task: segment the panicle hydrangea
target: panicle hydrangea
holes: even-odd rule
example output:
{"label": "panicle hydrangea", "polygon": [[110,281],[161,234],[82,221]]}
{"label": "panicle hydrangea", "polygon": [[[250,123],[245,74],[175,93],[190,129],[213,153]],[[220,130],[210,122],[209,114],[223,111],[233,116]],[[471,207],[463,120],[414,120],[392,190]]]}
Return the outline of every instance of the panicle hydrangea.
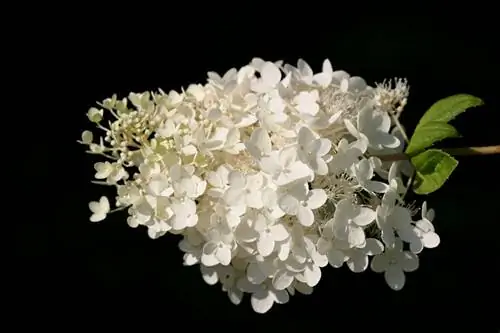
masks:
{"label": "panicle hydrangea", "polygon": [[[325,59],[321,72],[315,74],[305,61],[299,59],[297,67],[256,58],[240,69],[231,69],[222,76],[209,71],[207,84],[193,84],[180,92],[130,93],[128,98],[118,99],[116,95],[88,111],[88,118],[105,132],[96,142],[91,131],[85,131],[80,142],[88,146],[90,153],[105,156],[108,160],[94,164],[96,183],[116,186],[115,210],[128,209],[130,227],[146,226],[149,237],[154,239],[169,233],[183,235],[179,245],[184,255],[184,265],[199,264],[203,278],[209,284],[220,283],[234,305],[240,303],[244,293],[251,293],[251,306],[257,313],[265,313],[276,303],[286,303],[296,291],[308,295],[321,279],[322,268],[329,265],[337,268],[345,265],[354,272],[364,272],[370,265],[374,272],[384,272],[387,284],[394,290],[402,289],[405,281],[405,273],[418,267],[417,253],[440,244],[432,223],[434,213],[424,204],[421,218],[416,219],[404,203],[405,177],[412,171],[401,162],[382,162],[378,156],[403,150],[404,142],[394,123],[407,101],[408,87],[406,81],[396,80],[395,87],[387,81],[372,88],[363,79],[340,70],[334,71],[329,61]],[[99,202],[90,202],[91,222],[102,221],[110,210],[108,200],[103,196]]]}

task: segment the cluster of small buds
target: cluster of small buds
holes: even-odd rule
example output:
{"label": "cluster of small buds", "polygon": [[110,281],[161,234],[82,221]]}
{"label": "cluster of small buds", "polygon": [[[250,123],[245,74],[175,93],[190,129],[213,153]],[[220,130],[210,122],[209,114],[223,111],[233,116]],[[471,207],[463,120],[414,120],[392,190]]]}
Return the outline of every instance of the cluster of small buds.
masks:
{"label": "cluster of small buds", "polygon": [[[406,103],[409,91],[405,80],[396,80],[395,87],[385,81],[372,89],[362,78],[340,71],[334,71],[329,61],[324,61],[322,71],[316,74],[305,61],[299,60],[297,66],[256,58],[240,69],[231,69],[222,76],[209,71],[207,84],[193,84],[181,92],[133,93],[121,100],[114,96],[88,112],[88,117],[105,134],[96,144],[91,131],[85,131],[80,142],[89,147],[88,153],[102,155],[110,160],[94,164],[96,183],[117,187],[116,209],[112,210],[106,196],[89,204],[92,222],[102,221],[112,211],[127,209],[129,226],[146,226],[149,237],[155,239],[169,233],[183,235],[179,246],[184,254],[184,265],[199,264],[203,278],[209,284],[220,283],[234,305],[240,303],[244,294],[249,292],[253,310],[264,314],[276,303],[286,303],[295,292],[309,294],[320,281],[322,268],[329,265],[337,268],[345,265],[354,272],[363,272],[369,267],[376,272],[383,272],[387,283],[393,290],[400,290],[405,285],[405,273],[418,269],[418,255],[423,249],[437,247],[439,240],[432,223],[435,214],[424,205],[416,219],[414,209],[404,204],[405,180],[412,171],[401,162],[384,162],[377,156],[403,151],[405,142],[398,131],[397,118]],[[109,115],[108,128],[101,124]]]}
{"label": "cluster of small buds", "polygon": [[383,110],[392,114],[398,119],[407,103],[407,99],[409,94],[409,87],[406,79],[402,79],[396,78],[394,81],[394,88],[392,88],[392,81],[385,80],[380,84],[376,85],[376,92],[374,98],[376,105],[378,109]]}

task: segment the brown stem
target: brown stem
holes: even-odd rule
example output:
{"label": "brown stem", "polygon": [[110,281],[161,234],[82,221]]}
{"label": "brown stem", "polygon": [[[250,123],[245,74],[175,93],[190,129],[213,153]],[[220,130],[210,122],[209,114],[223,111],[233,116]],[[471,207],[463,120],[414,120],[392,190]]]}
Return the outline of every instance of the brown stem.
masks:
{"label": "brown stem", "polygon": [[[500,145],[495,146],[477,147],[450,148],[442,149],[451,155],[456,156],[484,155],[500,154]],[[383,155],[377,156],[383,161],[392,161],[405,160],[413,157],[404,153],[398,153],[394,154]]]}

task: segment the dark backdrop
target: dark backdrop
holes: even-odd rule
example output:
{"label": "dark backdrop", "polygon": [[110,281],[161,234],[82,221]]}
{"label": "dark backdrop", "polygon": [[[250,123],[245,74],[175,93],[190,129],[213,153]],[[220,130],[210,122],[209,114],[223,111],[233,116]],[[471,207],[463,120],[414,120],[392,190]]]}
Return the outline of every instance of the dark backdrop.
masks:
{"label": "dark backdrop", "polygon": [[[138,92],[160,88],[167,91],[205,80],[207,70],[223,73],[231,67],[241,67],[257,56],[269,60],[282,60],[293,64],[301,57],[318,71],[324,58],[329,58],[334,67],[365,78],[369,83],[392,77],[407,77],[411,86],[409,103],[401,119],[410,132],[424,111],[436,100],[457,93],[469,93],[483,98],[486,105],[463,114],[454,123],[465,138],[447,142],[452,146],[500,144],[498,115],[500,111],[498,54],[491,20],[463,19],[458,15],[442,16],[388,17],[368,16],[359,22],[334,16],[327,19],[304,21],[300,10],[278,24],[274,16],[262,11],[251,24],[241,13],[202,17],[186,8],[167,12],[132,8],[123,16],[100,12],[81,13],[75,8],[71,17],[43,23],[44,31],[33,28],[35,39],[44,44],[25,54],[39,80],[38,87],[47,88],[45,113],[34,110],[35,120],[31,124],[39,133],[33,158],[25,170],[37,191],[38,202],[26,212],[29,217],[16,226],[16,296],[14,303],[21,313],[39,314],[45,322],[54,323],[66,318],[76,324],[114,318],[116,326],[136,319],[167,329],[215,320],[237,320],[242,326],[262,321],[292,324],[297,330],[306,322],[334,331],[338,325],[354,330],[364,325],[391,331],[406,331],[407,327],[431,331],[440,321],[448,327],[474,323],[476,332],[487,332],[486,327],[499,327],[495,314],[498,310],[498,235],[499,229],[498,156],[462,157],[458,168],[444,188],[427,198],[437,214],[435,224],[442,241],[437,249],[423,251],[420,270],[407,275],[407,283],[403,291],[395,292],[387,287],[382,275],[369,272],[355,274],[346,269],[326,268],[320,284],[311,296],[294,296],[287,305],[277,305],[265,316],[253,314],[247,297],[240,306],[233,306],[218,286],[209,286],[202,280],[198,267],[182,267],[182,253],[177,249],[178,237],[171,235],[152,241],[144,230],[127,227],[125,214],[117,214],[98,224],[89,223],[88,201],[98,199],[104,189],[92,183],[94,157],[84,153],[84,148],[76,143],[82,130],[92,128],[86,117],[87,109],[115,92],[124,97],[131,91]],[[51,125],[50,130],[42,133],[41,122]]]}

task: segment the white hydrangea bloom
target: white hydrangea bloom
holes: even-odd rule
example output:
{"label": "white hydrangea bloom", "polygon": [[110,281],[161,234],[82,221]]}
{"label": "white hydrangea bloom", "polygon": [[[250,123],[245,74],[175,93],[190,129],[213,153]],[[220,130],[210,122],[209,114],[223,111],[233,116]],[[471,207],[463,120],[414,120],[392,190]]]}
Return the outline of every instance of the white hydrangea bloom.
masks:
{"label": "white hydrangea bloom", "polygon": [[[407,101],[408,86],[405,80],[397,80],[393,86],[388,80],[371,88],[362,78],[333,68],[329,60],[324,61],[321,72],[316,73],[303,59],[296,66],[255,58],[240,69],[232,68],[222,75],[209,71],[206,84],[192,84],[182,91],[130,93],[128,98],[119,99],[116,94],[88,112],[88,119],[105,133],[99,137],[96,132],[84,131],[78,142],[88,146],[88,153],[106,157],[94,165],[96,183],[117,187],[116,209],[112,210],[106,197],[89,204],[92,222],[102,221],[110,211],[123,210],[128,211],[127,223],[132,227],[144,226],[152,240],[170,233],[184,236],[178,246],[184,254],[184,266],[199,264],[203,280],[210,285],[220,283],[232,303],[239,304],[245,293],[250,293],[253,310],[264,314],[275,304],[284,304],[297,292],[309,295],[322,278],[322,268],[347,266],[353,273],[367,270],[371,256],[373,271],[383,272],[390,287],[396,290],[403,288],[406,273],[418,267],[418,252],[439,245],[439,238],[432,224],[434,212],[423,205],[421,219],[414,221],[410,210],[403,204],[404,178],[411,172],[400,162],[383,162],[378,156],[404,150],[404,140],[394,123]],[[409,251],[403,251],[403,243],[408,243]]]}
{"label": "white hydrangea bloom", "polygon": [[404,272],[411,272],[417,269],[419,265],[418,257],[413,253],[402,250],[403,246],[401,241],[395,241],[394,247],[386,248],[384,252],[374,257],[371,263],[372,270],[379,273],[384,273],[384,276],[387,283],[392,289],[397,290],[402,289],[406,281]]}

